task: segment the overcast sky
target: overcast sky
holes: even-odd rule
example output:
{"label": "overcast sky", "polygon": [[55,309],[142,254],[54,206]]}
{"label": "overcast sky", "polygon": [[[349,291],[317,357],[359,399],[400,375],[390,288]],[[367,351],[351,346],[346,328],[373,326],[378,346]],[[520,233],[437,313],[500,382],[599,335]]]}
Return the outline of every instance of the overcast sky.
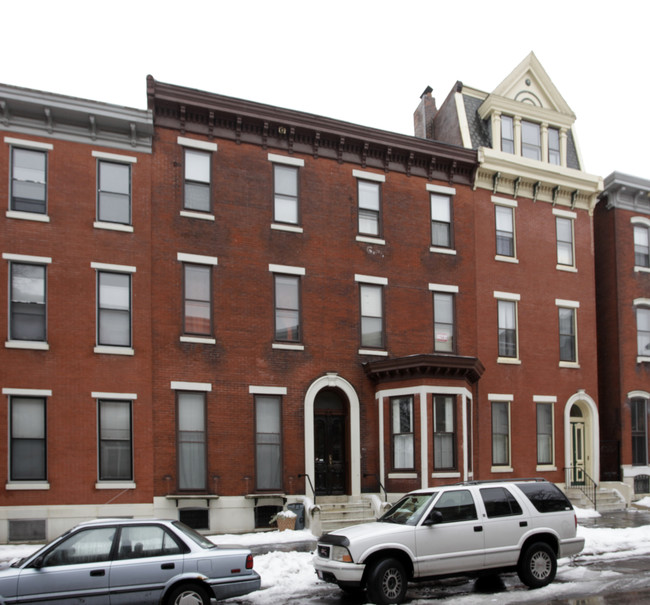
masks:
{"label": "overcast sky", "polygon": [[0,82],[143,109],[146,105],[146,76],[151,73],[157,80],[320,115],[405,134],[413,134],[412,116],[423,90],[430,84],[439,106],[457,81],[490,93],[533,50],[577,118],[575,126],[586,171],[604,177],[616,170],[649,179],[650,93],[648,23],[650,4],[645,0],[427,0],[228,0],[111,0],[24,0],[4,3],[1,13],[3,58],[0,64]]}

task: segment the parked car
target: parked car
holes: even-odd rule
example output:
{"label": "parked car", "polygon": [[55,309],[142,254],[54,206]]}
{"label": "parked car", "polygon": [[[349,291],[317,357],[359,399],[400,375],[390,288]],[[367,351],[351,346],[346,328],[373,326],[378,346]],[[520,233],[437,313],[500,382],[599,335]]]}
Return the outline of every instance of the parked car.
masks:
{"label": "parked car", "polygon": [[584,546],[584,539],[576,536],[577,518],[570,502],[557,486],[542,479],[490,482],[471,482],[415,491],[404,496],[376,522],[360,524],[325,534],[318,541],[314,564],[319,579],[333,583],[350,592],[366,589],[368,598],[376,604],[402,603],[407,590],[407,583],[441,576],[492,573],[516,570],[522,582],[533,589],[552,583],[556,573],[558,558],[578,554]]}
{"label": "parked car", "polygon": [[80,524],[31,555],[0,571],[0,603],[81,603],[97,605],[150,605],[209,605],[211,598],[222,599],[247,594],[260,588],[260,577],[253,569],[253,558],[250,550],[241,548],[221,548],[181,522],[166,520],[121,519],[117,520],[99,520]]}

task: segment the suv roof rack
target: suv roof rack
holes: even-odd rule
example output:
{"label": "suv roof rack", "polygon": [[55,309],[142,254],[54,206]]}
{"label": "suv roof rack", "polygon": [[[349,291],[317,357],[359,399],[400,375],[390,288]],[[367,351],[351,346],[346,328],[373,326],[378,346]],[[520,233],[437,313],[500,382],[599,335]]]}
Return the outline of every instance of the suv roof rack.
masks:
{"label": "suv roof rack", "polygon": [[503,479],[481,480],[476,480],[461,482],[452,485],[463,485],[461,486],[478,485],[492,483],[499,483],[503,482],[505,483],[528,482],[547,482],[547,479],[540,477],[531,477],[527,478],[515,478]]}

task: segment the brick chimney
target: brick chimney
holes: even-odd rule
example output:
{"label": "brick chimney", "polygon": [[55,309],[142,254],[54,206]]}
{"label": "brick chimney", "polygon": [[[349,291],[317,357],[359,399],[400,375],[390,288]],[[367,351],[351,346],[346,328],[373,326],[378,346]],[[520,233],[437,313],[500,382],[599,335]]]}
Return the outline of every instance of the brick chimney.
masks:
{"label": "brick chimney", "polygon": [[414,114],[414,133],[415,137],[433,139],[433,119],[437,112],[435,100],[431,93],[433,89],[428,85],[420,97],[421,100]]}

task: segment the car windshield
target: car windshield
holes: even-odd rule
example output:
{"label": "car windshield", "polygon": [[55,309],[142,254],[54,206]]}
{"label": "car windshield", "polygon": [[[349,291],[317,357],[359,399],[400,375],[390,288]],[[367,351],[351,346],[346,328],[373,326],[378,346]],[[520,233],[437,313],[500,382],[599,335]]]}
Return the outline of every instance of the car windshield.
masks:
{"label": "car windshield", "polygon": [[426,510],[433,497],[435,496],[436,492],[431,493],[411,494],[404,497],[399,501],[380,518],[379,521],[406,525],[416,525]]}
{"label": "car windshield", "polygon": [[193,529],[186,525],[180,522],[174,522],[174,527],[178,529],[181,533],[190,539],[195,543],[204,549],[217,548],[215,544],[199,533]]}

